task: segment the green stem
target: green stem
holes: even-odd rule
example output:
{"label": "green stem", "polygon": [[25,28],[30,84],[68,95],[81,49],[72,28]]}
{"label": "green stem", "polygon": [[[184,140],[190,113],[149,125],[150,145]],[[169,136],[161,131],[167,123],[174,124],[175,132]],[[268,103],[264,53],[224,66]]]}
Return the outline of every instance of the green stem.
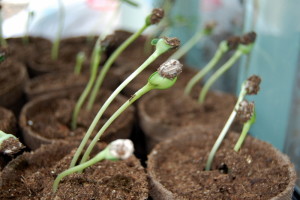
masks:
{"label": "green stem", "polygon": [[190,50],[203,36],[208,35],[208,33],[205,29],[200,31],[199,31],[195,33],[193,37],[184,44],[186,45],[184,45],[180,48],[172,55],[167,59],[174,59],[178,60]]}
{"label": "green stem", "polygon": [[28,12],[28,17],[27,19],[25,33],[23,39],[22,37],[23,41],[23,45],[24,44],[26,45],[29,44],[29,28],[31,20],[33,16],[33,12]]}
{"label": "green stem", "polygon": [[64,7],[62,1],[63,0],[58,0],[59,8],[59,25],[56,37],[54,42],[52,46],[51,53],[51,59],[53,60],[57,60],[58,58],[60,42],[61,37],[63,29],[64,23]]}
{"label": "green stem", "polygon": [[[103,160],[110,156],[109,150],[109,148],[105,148],[104,150],[99,153],[93,158],[86,162],[74,167],[70,168],[69,169],[64,171],[58,175],[53,184],[53,191],[54,193],[57,191],[58,187],[59,184],[62,179],[67,176],[76,172],[82,171],[86,168],[93,165],[98,162]],[[107,156],[108,154],[109,156]]]}
{"label": "green stem", "polygon": [[2,13],[2,9],[0,9],[0,43],[2,47],[7,47],[7,43],[3,35],[3,22]]}
{"label": "green stem", "polygon": [[206,66],[200,71],[190,80],[185,88],[184,92],[187,96],[188,95],[190,94],[192,89],[196,84],[197,83],[214,67],[221,58],[223,54],[227,52],[228,50],[227,41],[222,41],[219,46],[219,47],[216,52],[214,56]]}
{"label": "green stem", "polygon": [[162,54],[169,50],[169,48],[165,48],[162,44],[159,48],[159,40],[156,45],[156,49],[154,53],[137,69],[125,80],[118,87],[111,95],[106,101],[98,112],[87,131],[85,135],[72,160],[70,166],[71,167],[75,166],[76,163],[80,155],[90,136],[95,128],[96,125],[100,119],[107,108],[120,92],[139,74],[156,59]]}
{"label": "green stem", "polygon": [[242,88],[237,101],[233,110],[230,116],[221,132],[214,145],[210,153],[209,154],[205,169],[207,171],[209,171],[211,168],[212,163],[215,155],[221,144],[229,129],[235,118],[237,114],[237,111],[239,107],[239,105],[243,100],[245,97],[247,93],[245,85],[245,83],[243,83]]}
{"label": "green stem", "polygon": [[100,88],[107,73],[111,66],[119,55],[135,40],[139,37],[142,33],[149,25],[147,25],[145,24],[141,29],[134,34],[132,35],[117,48],[109,58],[101,70],[99,75],[98,75],[97,79],[90,96],[87,107],[88,110],[91,110],[96,98],[97,94],[98,93]]}
{"label": "green stem", "polygon": [[119,117],[121,113],[123,113],[129,106],[146,93],[153,89],[153,86],[149,84],[147,84],[139,90],[117,110],[106,122],[98,132],[88,147],[83,156],[81,160],[80,164],[86,162],[89,158],[89,156],[92,150],[102,135],[112,123],[115,119]]}
{"label": "green stem", "polygon": [[208,91],[215,81],[231,67],[243,54],[243,52],[238,49],[230,59],[215,72],[208,80],[202,89],[200,94],[199,97],[199,102],[202,103],[204,102],[206,95]]}
{"label": "green stem", "polygon": [[77,121],[78,115],[83,104],[88,95],[91,90],[96,78],[98,66],[99,66],[101,58],[101,49],[100,42],[97,41],[95,47],[95,51],[93,51],[92,59],[91,68],[90,78],[83,92],[79,98],[75,106],[72,117],[71,128],[73,130],[75,130],[77,126]]}
{"label": "green stem", "polygon": [[256,116],[255,110],[254,113],[250,120],[249,120],[245,123],[243,127],[242,132],[234,148],[234,149],[237,153],[241,147],[241,146],[243,143],[252,125],[255,122]]}
{"label": "green stem", "polygon": [[[84,52],[79,52],[76,57],[76,62],[74,70],[74,74],[76,75],[80,75],[83,63],[85,60],[85,56]],[[100,61],[98,64],[99,66]],[[92,62],[94,62],[93,59]],[[98,53],[100,53],[99,51]]]}

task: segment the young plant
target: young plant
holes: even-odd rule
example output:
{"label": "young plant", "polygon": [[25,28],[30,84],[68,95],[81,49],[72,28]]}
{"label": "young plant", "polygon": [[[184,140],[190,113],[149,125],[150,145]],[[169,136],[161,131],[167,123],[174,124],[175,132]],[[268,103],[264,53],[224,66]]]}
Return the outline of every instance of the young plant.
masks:
{"label": "young plant", "polygon": [[84,137],[74,156],[72,161],[70,167],[74,167],[77,161],[81,151],[82,151],[94,129],[95,129],[96,125],[101,118],[103,114],[107,108],[120,92],[139,74],[148,66],[161,55],[171,49],[177,48],[180,44],[180,41],[176,38],[169,38],[165,37],[158,40],[154,40],[152,44],[156,46],[156,49],[150,57],[139,67],[127,78],[119,85],[117,89],[113,92],[100,109],[97,114],[93,120]]}
{"label": "young plant", "polygon": [[3,23],[2,12],[2,5],[0,2],[0,43],[1,47],[6,47],[7,45],[7,43],[3,35],[3,26],[2,28]]}
{"label": "young plant", "polygon": [[242,132],[234,148],[235,151],[238,152],[246,137],[248,132],[253,124],[255,123],[256,119],[255,105],[253,102],[249,102],[246,100],[245,100],[240,103],[239,110],[237,111],[237,115],[240,120],[244,125],[243,126]]}
{"label": "young plant", "polygon": [[219,61],[223,55],[225,53],[231,50],[236,49],[240,41],[240,38],[238,37],[233,36],[226,40],[221,42],[214,56],[205,67],[200,70],[188,83],[185,88],[184,92],[187,96],[188,95],[191,93],[193,87],[211,70],[212,70]]}
{"label": "young plant", "polygon": [[213,31],[216,25],[216,23],[214,22],[212,22],[205,25],[204,29],[202,29],[194,34],[190,40],[189,40],[180,48],[172,55],[168,58],[171,59],[178,59],[178,60],[188,52],[191,48],[197,44],[199,40],[205,36],[210,35]]}
{"label": "young plant", "polygon": [[119,46],[112,54],[108,59],[101,70],[98,76],[95,84],[91,93],[87,106],[88,110],[91,110],[96,98],[97,94],[98,93],[100,88],[107,73],[111,66],[119,55],[135,40],[143,33],[145,29],[154,24],[156,24],[160,22],[164,15],[164,11],[162,9],[156,8],[157,9],[153,9],[152,13],[146,18],[145,23],[142,28],[132,35]]}
{"label": "young plant", "polygon": [[60,42],[61,37],[63,29],[64,23],[65,13],[64,6],[62,0],[58,0],[59,10],[59,24],[55,40],[54,40],[51,51],[51,59],[53,60],[57,60],[58,58]]}
{"label": "young plant", "polygon": [[76,57],[76,62],[74,70],[74,74],[76,75],[80,75],[82,67],[83,64],[86,58],[85,53],[82,51],[78,53]]}
{"label": "young plant", "polygon": [[157,72],[153,73],[149,78],[147,84],[140,89],[127,101],[110,117],[98,132],[88,147],[84,154],[80,163],[84,163],[88,159],[91,152],[94,147],[99,140],[102,135],[116,118],[120,116],[120,114],[124,112],[129,106],[142,96],[148,92],[152,90],[157,89],[162,90],[167,89],[174,85],[177,79],[177,77],[182,71],[182,65],[179,61],[175,60],[171,59],[173,60],[169,60],[164,63],[159,67]]}
{"label": "young plant", "polygon": [[25,33],[22,39],[23,39],[23,44],[27,45],[29,42],[29,27],[32,20],[34,16],[34,12],[33,11],[29,11],[31,12],[28,12],[28,14],[26,26]]}
{"label": "young plant", "polygon": [[76,129],[77,125],[77,121],[78,115],[83,104],[88,95],[91,90],[96,78],[97,70],[100,63],[101,57],[101,56],[103,49],[100,44],[100,40],[98,37],[98,39],[94,47],[94,48],[91,60],[92,60],[90,67],[90,77],[88,82],[84,90],[76,103],[72,116],[71,125],[71,129],[74,130]]}
{"label": "young plant", "polygon": [[120,160],[120,159],[124,160],[128,158],[132,155],[134,151],[134,147],[132,141],[127,139],[119,139],[110,143],[105,149],[98,153],[98,154],[88,161],[77,166],[68,169],[60,173],[55,180],[53,184],[53,190],[54,194],[57,191],[60,181],[65,177],[69,175],[77,172],[82,171],[86,168],[91,166],[103,160],[109,160],[113,161]]}
{"label": "young plant", "polygon": [[250,32],[241,37],[240,42],[238,46],[236,51],[231,58],[214,73],[207,81],[201,91],[199,97],[199,102],[202,103],[204,102],[207,93],[210,88],[217,79],[229,69],[233,66],[233,65],[242,55],[249,54],[251,51],[253,47],[253,43],[255,42],[256,37],[256,33],[252,32]]}
{"label": "young plant", "polygon": [[14,135],[5,133],[4,132],[0,130],[0,153],[11,156],[17,153],[23,149],[24,147],[20,141]]}
{"label": "young plant", "polygon": [[207,171],[211,169],[211,166],[215,155],[221,144],[227,133],[237,114],[237,111],[240,109],[241,103],[244,99],[246,95],[252,95],[257,94],[260,88],[259,86],[261,81],[260,77],[254,75],[250,77],[242,84],[242,85],[240,93],[237,101],[234,108],[225,125],[215,143],[210,153],[209,154],[205,169]]}

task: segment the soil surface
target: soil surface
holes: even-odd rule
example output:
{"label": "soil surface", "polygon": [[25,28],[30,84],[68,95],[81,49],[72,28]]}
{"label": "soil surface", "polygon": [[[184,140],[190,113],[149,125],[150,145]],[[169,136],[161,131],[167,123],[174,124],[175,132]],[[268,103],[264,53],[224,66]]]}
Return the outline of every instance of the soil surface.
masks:
{"label": "soil surface", "polygon": [[[61,139],[74,140],[74,138],[81,140],[86,131],[100,108],[111,93],[106,90],[102,90],[95,103],[91,111],[86,110],[86,105],[83,105],[78,118],[77,127],[74,131],[70,130],[70,126],[73,110],[79,95],[79,92],[74,91],[70,92],[66,95],[62,95],[58,98],[53,95],[51,97],[47,96],[43,96],[44,100],[40,101],[26,113],[27,125],[33,131],[39,135],[48,139],[52,139],[56,140]],[[118,133],[123,131],[124,127],[131,127],[133,118],[133,107],[125,111],[120,117],[116,119],[106,131],[101,138],[101,140],[110,141],[115,138]],[[125,99],[114,101],[98,123],[95,129],[94,133],[99,130],[108,119],[125,101]],[[129,132],[124,134],[129,135],[130,130],[125,130]],[[122,138],[122,136],[118,135]]]}
{"label": "soil surface", "polygon": [[219,128],[223,127],[233,109],[236,102],[236,97],[232,95],[224,93],[218,92],[209,92],[206,99],[204,104],[202,105],[198,103],[197,98],[199,93],[195,92],[193,98],[189,96],[183,94],[183,90],[174,90],[170,90],[153,92],[153,97],[149,95],[147,99],[142,100],[139,102],[145,104],[145,112],[153,119],[158,120],[162,123],[174,127],[181,127],[198,124],[212,125]]}
{"label": "soil surface", "polygon": [[[52,194],[52,185],[54,180],[58,174],[68,168],[74,151],[70,153],[70,144],[64,145],[59,143],[51,146],[44,146],[36,152],[32,153],[26,153],[16,161],[4,170],[2,177],[4,181],[4,185],[0,194],[1,199],[18,199],[22,200],[33,199],[40,199],[51,200],[53,199],[68,200],[72,199],[77,200],[83,200],[102,199],[100,200],[122,199],[126,200],[133,199],[142,200],[148,198],[148,184],[146,179],[146,175],[143,168],[135,157],[131,157],[123,161],[103,161],[98,163],[93,166],[88,168],[81,174],[75,174],[65,177],[60,184],[56,194]],[[8,178],[9,175],[13,177]]]}
{"label": "soil surface", "polygon": [[208,155],[217,137],[218,133],[211,131],[198,129],[190,130],[186,129],[189,134],[181,134],[173,140],[169,140],[168,142],[162,143],[153,150],[151,161],[155,158],[154,164],[151,164],[155,170],[154,174],[161,183],[169,190],[183,198],[188,199],[193,199],[210,200],[215,199],[254,200],[266,200],[277,195],[287,187],[289,180],[288,165],[283,165],[275,155],[274,151],[270,151],[269,144],[262,142],[258,145],[258,140],[254,140],[248,136],[247,141],[242,147],[239,152],[235,152],[233,148],[238,138],[238,134],[230,133],[223,142],[215,157],[211,171],[204,171],[205,166]]}
{"label": "soil surface", "polygon": [[17,123],[16,118],[13,113],[9,110],[6,109],[2,107],[0,107],[0,130],[1,130],[6,133],[13,134],[15,135],[17,130]]}

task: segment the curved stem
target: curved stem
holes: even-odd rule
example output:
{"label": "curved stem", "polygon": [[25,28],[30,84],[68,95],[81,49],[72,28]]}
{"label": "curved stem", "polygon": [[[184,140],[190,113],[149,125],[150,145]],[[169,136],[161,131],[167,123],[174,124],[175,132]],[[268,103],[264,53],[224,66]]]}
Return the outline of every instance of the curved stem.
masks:
{"label": "curved stem", "polygon": [[53,60],[57,60],[58,58],[60,42],[61,37],[63,29],[64,23],[64,8],[62,0],[58,0],[59,8],[59,25],[56,37],[54,42],[52,46],[51,53],[51,59]]}
{"label": "curved stem", "polygon": [[55,193],[57,191],[58,187],[59,184],[62,179],[67,176],[76,172],[81,171],[90,166],[93,165],[98,162],[104,159],[105,159],[106,155],[108,152],[108,148],[105,148],[104,150],[99,153],[93,158],[86,162],[74,167],[68,169],[59,174],[56,178],[53,184],[53,192]]}
{"label": "curved stem", "polygon": [[201,31],[196,32],[193,37],[189,40],[180,48],[172,55],[167,59],[174,59],[179,60],[183,56],[198,42],[203,36],[207,35],[207,32],[205,30],[201,30]]}
{"label": "curved stem", "polygon": [[242,51],[238,50],[237,50],[231,58],[215,72],[208,80],[202,89],[200,94],[199,97],[199,102],[202,103],[204,102],[205,98],[207,93],[210,88],[220,76],[226,72],[243,54]]}
{"label": "curved stem", "polygon": [[76,166],[75,165],[80,155],[90,136],[94,130],[96,125],[100,119],[107,108],[120,92],[139,74],[156,59],[162,54],[171,49],[166,46],[162,45],[165,44],[163,41],[161,46],[158,41],[156,45],[156,49],[154,53],[137,69],[126,79],[119,85],[106,101],[98,112],[87,131],[80,145],[75,153],[70,165],[70,167]]}
{"label": "curved stem", "polygon": [[154,87],[147,83],[146,85],[139,90],[117,110],[106,122],[98,132],[88,147],[83,156],[81,160],[80,164],[85,162],[87,161],[92,150],[102,135],[115,119],[120,116],[120,114],[124,112],[128,107],[143,95],[153,89]]}
{"label": "curved stem", "polygon": [[92,58],[91,69],[90,78],[83,92],[79,98],[75,106],[72,117],[71,125],[71,129],[74,130],[76,129],[77,125],[77,121],[78,115],[83,104],[88,95],[91,90],[95,80],[96,79],[97,71],[101,58],[101,47],[99,43],[96,43],[95,50],[93,53]]}
{"label": "curved stem", "polygon": [[254,113],[250,120],[249,120],[245,123],[243,127],[242,132],[234,148],[234,149],[236,152],[240,150],[239,149],[241,148],[241,146],[243,143],[252,125],[255,122],[256,116],[255,110]]}
{"label": "curved stem", "polygon": [[225,41],[220,44],[219,47],[216,52],[214,56],[207,65],[192,78],[188,83],[185,88],[184,92],[187,96],[188,95],[190,94],[192,89],[196,84],[197,83],[214,67],[221,58],[224,53],[228,51],[227,42]]}
{"label": "curved stem", "polygon": [[116,59],[132,42],[137,39],[148,26],[148,25],[145,24],[141,29],[134,34],[129,37],[123,44],[118,47],[108,59],[105,64],[101,70],[99,75],[98,76],[95,84],[92,91],[87,105],[87,109],[90,110],[91,110],[96,98],[98,92],[108,71],[113,63]]}
{"label": "curved stem", "polygon": [[246,91],[245,84],[243,84],[239,97],[232,112],[225,125],[215,143],[210,153],[209,154],[205,169],[207,171],[211,169],[211,166],[215,155],[228,131],[235,118],[237,114],[237,110],[239,107],[239,105],[242,101],[246,95],[247,92]]}

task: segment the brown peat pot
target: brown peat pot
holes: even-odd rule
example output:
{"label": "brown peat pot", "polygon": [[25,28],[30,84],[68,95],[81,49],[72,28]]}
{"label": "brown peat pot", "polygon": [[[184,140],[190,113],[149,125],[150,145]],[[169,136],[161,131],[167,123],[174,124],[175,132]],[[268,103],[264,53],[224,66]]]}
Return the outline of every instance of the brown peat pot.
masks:
{"label": "brown peat pot", "polygon": [[[79,88],[85,87],[89,79],[89,73],[82,73],[78,75],[68,72],[53,72],[36,77],[28,81],[25,86],[25,92],[27,99],[31,100],[32,99],[42,95],[56,93],[64,91],[67,92],[74,89]],[[109,71],[103,83],[102,87],[110,90],[114,90],[118,86],[117,75],[114,74],[113,71]]]}
{"label": "brown peat pot", "polygon": [[[138,159],[132,156],[126,160],[116,161],[102,161],[92,166],[85,169],[83,173],[77,173],[66,177],[62,180],[56,193],[52,194],[52,185],[54,180],[59,173],[67,169],[71,161],[74,149],[79,145],[73,142],[57,142],[47,145],[43,145],[38,149],[32,152],[27,152],[10,162],[4,169],[1,174],[0,199],[16,199],[20,200],[37,199],[51,200],[56,199],[62,200],[79,199],[77,200],[92,199],[110,200],[113,199],[131,199],[144,200],[148,198],[148,186],[146,174]],[[94,153],[97,153],[106,146],[104,145],[97,145],[99,146]]]}
{"label": "brown peat pot", "polygon": [[0,63],[0,72],[1,70],[0,77],[0,106],[2,106],[11,109],[17,114],[23,103],[24,99],[23,91],[25,83],[28,79],[28,77],[26,69],[24,65],[20,63],[8,58],[9,59],[6,59]]}
{"label": "brown peat pot", "polygon": [[[81,110],[77,122],[77,128],[73,132],[70,128],[71,119],[74,107],[78,98],[81,93],[81,90],[45,95],[39,97],[29,102],[23,107],[19,120],[20,128],[21,128],[25,144],[32,149],[36,149],[42,144],[47,144],[57,140],[80,141],[100,108],[111,93],[110,91],[103,89],[98,96],[95,104],[90,112],[85,109],[85,105],[84,104]],[[100,141],[109,142],[121,138],[128,138],[131,132],[134,119],[134,107],[129,107],[120,117],[116,119],[103,135]],[[118,96],[114,102],[110,106],[96,126],[94,133],[98,131],[107,120],[126,100],[123,96]]]}
{"label": "brown peat pot", "polygon": [[1,130],[6,133],[13,134],[15,135],[17,131],[17,123],[16,118],[12,111],[9,110],[3,107],[0,107],[0,130]]}
{"label": "brown peat pot", "polygon": [[[44,74],[52,72],[64,71],[73,72],[76,61],[76,57],[79,52],[84,52],[86,57],[85,61],[83,64],[83,69],[89,69],[90,63],[90,56],[94,46],[94,39],[91,43],[84,37],[80,37],[76,38],[68,38],[61,41],[59,52],[58,60],[53,60],[51,57],[51,48],[47,49],[46,51],[42,51],[35,54],[33,58],[28,62],[28,70],[31,76],[33,77]],[[101,62],[104,62],[106,59],[106,55],[102,53]]]}
{"label": "brown peat pot", "polygon": [[[198,93],[192,98],[189,96],[183,94],[183,89],[175,88],[164,91],[154,91],[143,98],[138,102],[138,112],[140,125],[146,137],[148,151],[150,150],[159,142],[173,136],[172,130],[175,130],[181,127],[185,127],[198,124],[205,125],[210,125],[216,128],[222,128],[233,109],[236,102],[236,97],[229,94],[218,92],[209,92],[206,99],[205,103],[202,105],[198,103],[197,98]],[[238,129],[239,129],[237,125],[232,125]]]}
{"label": "brown peat pot", "polygon": [[206,171],[204,170],[208,155],[220,131],[199,126],[177,130],[181,133],[173,137],[158,144],[153,150],[148,158],[148,172],[150,183],[150,194],[154,200],[173,200],[199,199],[203,200],[220,199],[229,199],[248,200],[252,199],[269,200],[289,200],[291,199],[296,179],[296,172],[288,157],[275,149],[272,145],[249,136],[247,138],[239,151],[235,152],[233,148],[239,136],[237,133],[231,132],[227,135],[216,155],[212,165],[212,171]]}
{"label": "brown peat pot", "polygon": [[10,54],[14,59],[19,61],[25,65],[27,65],[27,62],[33,58],[34,54],[39,53],[37,52],[45,51],[51,48],[51,41],[47,39],[40,37],[34,37],[30,36],[28,39],[28,44],[24,43],[23,39],[22,37],[8,38],[7,37],[8,46],[10,53]]}

